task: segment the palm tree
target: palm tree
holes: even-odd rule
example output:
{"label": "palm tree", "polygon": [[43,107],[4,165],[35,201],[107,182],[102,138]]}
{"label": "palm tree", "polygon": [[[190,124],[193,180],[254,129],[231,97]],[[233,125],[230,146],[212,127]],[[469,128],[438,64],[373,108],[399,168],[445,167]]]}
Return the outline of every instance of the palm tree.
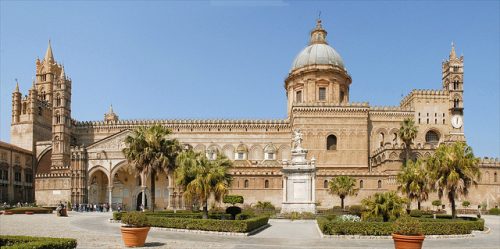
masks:
{"label": "palm tree", "polygon": [[441,144],[436,150],[434,154],[426,161],[427,169],[433,187],[438,193],[439,198],[446,194],[451,205],[452,213],[452,218],[456,218],[456,207],[455,200],[458,195],[467,196],[472,185],[478,186],[477,185],[481,175],[478,167],[479,159],[474,156],[472,148],[463,142],[456,142],[452,144]]}
{"label": "palm tree", "polygon": [[212,194],[216,201],[220,201],[228,192],[232,179],[227,170],[232,166],[232,162],[223,155],[218,152],[215,160],[209,160],[205,155],[189,150],[179,154],[176,161],[178,167],[175,172],[177,184],[184,187],[184,198],[191,200],[199,200],[203,208],[203,218],[208,219],[208,200]]}
{"label": "palm tree", "polygon": [[339,196],[341,200],[341,208],[344,209],[344,199],[348,196],[352,196],[357,195],[358,191],[359,190],[355,188],[356,184],[356,180],[353,178],[349,176],[338,176],[329,181],[328,185],[329,191],[330,194]]}
{"label": "palm tree", "polygon": [[[397,180],[399,184],[398,190],[405,194],[410,201],[417,200],[419,211],[421,208],[421,202],[427,200],[429,196],[430,189],[428,183],[427,174],[421,160],[417,159],[415,162],[410,160],[405,163],[406,166],[399,172],[397,176]],[[410,202],[408,202],[407,207],[408,213],[410,209]]]}
{"label": "palm tree", "polygon": [[[143,127],[139,127],[133,130],[132,134],[126,137],[125,140],[127,147],[123,149],[124,155],[128,162],[133,168],[137,174],[142,174],[150,177],[151,181],[151,195],[152,209],[154,212],[155,202],[155,189],[156,173],[163,171],[167,173],[175,168],[175,159],[181,147],[176,139],[170,139],[166,138],[171,134],[171,131],[160,125],[153,125],[155,126]],[[142,197],[144,204],[145,196],[143,193]]]}
{"label": "palm tree", "polygon": [[404,119],[401,123],[401,126],[398,132],[398,135],[405,144],[405,161],[409,160],[410,155],[409,155],[411,148],[412,141],[416,138],[418,132],[418,128],[415,124],[413,118],[406,118],[408,119]]}
{"label": "palm tree", "polygon": [[404,213],[403,204],[407,201],[399,196],[398,196],[396,192],[392,191],[391,192],[377,193],[374,195],[366,198],[362,200],[362,204],[365,206],[366,210],[363,214],[363,218],[378,217],[382,217],[384,222],[388,221],[392,218],[398,217]]}

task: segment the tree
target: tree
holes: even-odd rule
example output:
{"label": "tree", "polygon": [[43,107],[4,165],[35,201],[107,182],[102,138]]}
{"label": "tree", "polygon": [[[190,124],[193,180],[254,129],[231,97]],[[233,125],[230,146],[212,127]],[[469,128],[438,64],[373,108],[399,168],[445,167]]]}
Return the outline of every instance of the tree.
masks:
{"label": "tree", "polygon": [[220,201],[228,192],[232,179],[228,172],[229,168],[232,167],[232,162],[223,155],[218,152],[215,160],[209,160],[205,155],[189,150],[179,154],[176,161],[178,167],[175,172],[177,185],[178,184],[184,188],[184,197],[187,199],[200,201],[203,208],[203,218],[208,219],[208,200],[212,194],[216,201]]}
{"label": "tree", "polygon": [[392,191],[391,192],[377,193],[374,195],[366,198],[362,200],[362,204],[365,206],[366,210],[363,214],[363,218],[365,219],[367,218],[382,217],[383,221],[386,222],[392,218],[396,218],[404,214],[403,204],[407,201],[399,196],[398,196],[396,192]]}
{"label": "tree", "polygon": [[[150,176],[151,182],[151,207],[154,212],[155,204],[155,188],[156,174],[163,171],[167,173],[175,168],[175,159],[181,147],[176,139],[170,139],[166,138],[171,134],[171,131],[160,125],[154,125],[147,127],[139,127],[133,130],[132,134],[126,137],[125,140],[127,147],[123,149],[123,153],[128,162],[137,174],[142,174],[146,176]],[[144,202],[145,195],[143,193],[142,197]]]}
{"label": "tree", "polygon": [[[425,169],[424,165],[421,160],[412,161],[412,160],[405,161],[405,165],[402,169],[397,176],[397,180],[400,185],[398,186],[398,190],[405,194],[409,201],[416,200],[418,204],[418,210],[422,209],[421,208],[421,202],[427,200],[429,196],[430,188],[428,184],[427,173]],[[409,212],[411,202],[408,202],[407,209]]]}
{"label": "tree", "polygon": [[410,157],[410,153],[411,147],[413,141],[416,137],[418,132],[418,128],[415,124],[413,118],[406,118],[408,119],[404,119],[398,132],[398,135],[405,144],[405,161],[406,161],[411,158]]}
{"label": "tree", "polygon": [[480,175],[479,166],[478,168],[479,159],[474,156],[472,148],[463,142],[456,142],[452,144],[441,144],[436,150],[434,154],[429,158],[426,163],[433,189],[437,191],[440,199],[445,193],[451,205],[452,213],[452,218],[456,218],[456,206],[455,199],[459,196],[457,195],[467,196],[472,185],[477,186]]}
{"label": "tree", "polygon": [[353,178],[349,176],[338,176],[329,181],[328,185],[329,191],[330,194],[339,196],[341,200],[341,208],[344,209],[344,199],[348,196],[352,196],[357,195],[358,191],[359,190],[355,188],[356,184],[356,180]]}

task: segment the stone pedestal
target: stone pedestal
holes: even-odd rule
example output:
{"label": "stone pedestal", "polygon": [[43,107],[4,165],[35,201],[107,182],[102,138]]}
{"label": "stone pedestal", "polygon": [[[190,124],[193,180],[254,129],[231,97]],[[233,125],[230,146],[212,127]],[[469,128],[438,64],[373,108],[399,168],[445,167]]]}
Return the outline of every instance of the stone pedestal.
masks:
{"label": "stone pedestal", "polygon": [[315,174],[316,170],[315,163],[315,159],[309,160],[311,161],[306,160],[307,150],[301,148],[300,145],[292,150],[292,161],[283,161],[283,182],[284,180],[283,199],[281,213],[300,212],[307,212],[316,213],[315,194]]}

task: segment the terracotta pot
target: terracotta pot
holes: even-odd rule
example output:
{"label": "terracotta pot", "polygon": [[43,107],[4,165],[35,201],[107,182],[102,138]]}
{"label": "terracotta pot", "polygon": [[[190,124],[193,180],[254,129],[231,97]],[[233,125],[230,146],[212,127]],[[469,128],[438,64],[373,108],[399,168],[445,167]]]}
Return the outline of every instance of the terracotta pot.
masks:
{"label": "terracotta pot", "polygon": [[396,234],[392,234],[393,239],[394,241],[395,249],[421,249],[424,241],[425,237],[424,235],[415,235],[413,236]]}
{"label": "terracotta pot", "polygon": [[33,215],[34,213],[35,212],[27,211],[24,213],[27,215]]}
{"label": "terracotta pot", "polygon": [[128,227],[122,226],[121,229],[122,238],[126,247],[139,247],[144,246],[150,227]]}
{"label": "terracotta pot", "polygon": [[5,215],[13,215],[13,212],[9,211],[5,211],[4,214]]}

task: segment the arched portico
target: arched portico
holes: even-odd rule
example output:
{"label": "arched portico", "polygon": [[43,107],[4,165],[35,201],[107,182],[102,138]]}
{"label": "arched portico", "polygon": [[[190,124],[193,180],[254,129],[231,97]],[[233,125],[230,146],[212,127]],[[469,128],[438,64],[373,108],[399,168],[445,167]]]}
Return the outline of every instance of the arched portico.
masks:
{"label": "arched portico", "polygon": [[93,204],[106,203],[108,202],[108,193],[109,179],[107,170],[103,166],[98,166],[91,169],[89,173],[88,192],[88,202]]}

